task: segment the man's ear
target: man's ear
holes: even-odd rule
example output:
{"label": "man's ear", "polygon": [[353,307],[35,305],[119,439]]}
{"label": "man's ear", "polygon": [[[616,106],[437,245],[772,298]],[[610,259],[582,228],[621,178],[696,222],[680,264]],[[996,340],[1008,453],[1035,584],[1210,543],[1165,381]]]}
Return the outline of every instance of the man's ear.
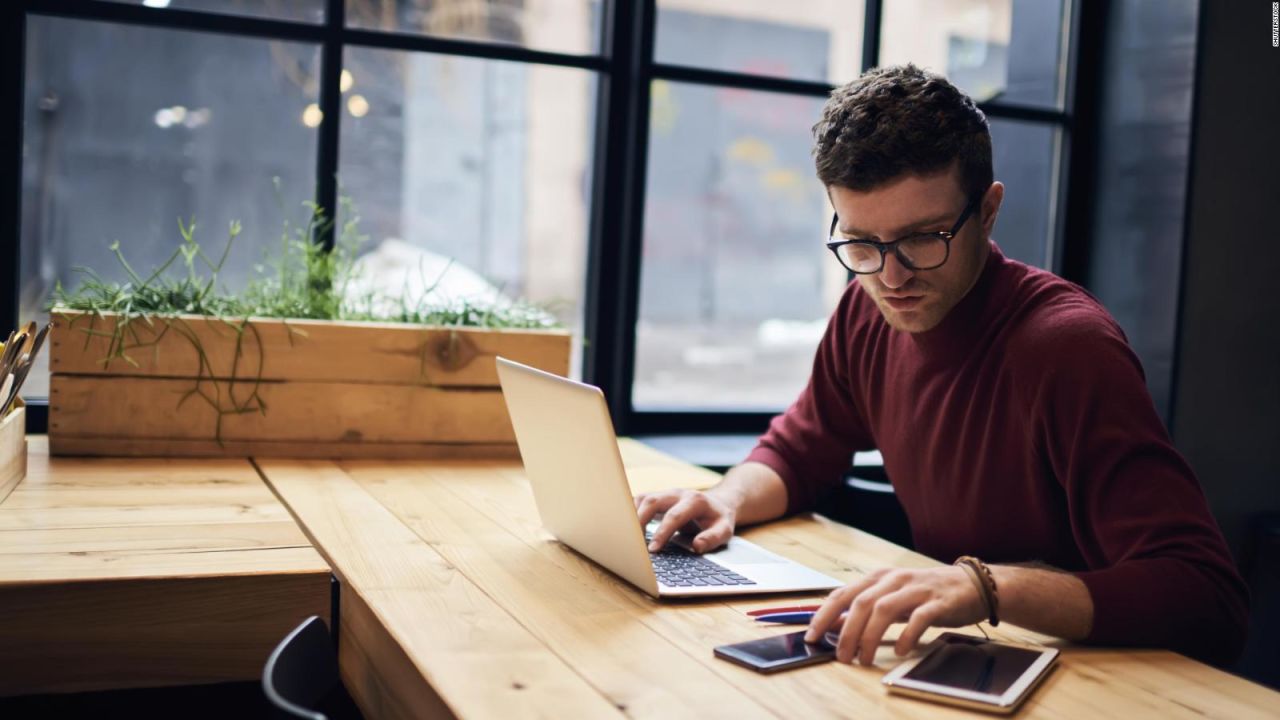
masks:
{"label": "man's ear", "polygon": [[988,189],[984,195],[981,204],[981,214],[984,237],[990,237],[1000,208],[1002,204],[1004,192],[1004,185],[996,180]]}

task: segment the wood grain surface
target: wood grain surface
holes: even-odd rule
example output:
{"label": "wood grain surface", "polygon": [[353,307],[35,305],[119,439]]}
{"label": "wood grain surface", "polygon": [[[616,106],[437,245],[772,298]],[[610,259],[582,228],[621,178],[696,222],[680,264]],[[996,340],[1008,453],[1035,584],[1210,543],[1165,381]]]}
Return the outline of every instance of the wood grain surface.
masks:
{"label": "wood grain surface", "polygon": [[[542,527],[520,464],[500,461],[349,461],[263,461],[260,469],[344,579],[360,618],[343,653],[343,676],[368,717],[434,716],[443,710],[464,717],[594,716],[616,712],[635,717],[975,717],[973,713],[886,694],[879,679],[898,662],[889,639],[871,667],[830,664],[767,677],[713,658],[712,647],[785,631],[756,625],[744,614],[751,609],[821,597],[808,596],[657,602],[553,539]],[[1167,651],[1079,648],[1016,627],[984,628],[995,639],[1061,645],[1062,662],[1019,715],[1030,717],[1274,717],[1280,706],[1280,694]],[[742,531],[745,536],[767,548],[847,581],[881,566],[929,567],[936,561],[819,516],[800,516]],[[706,487],[716,476],[625,440],[622,453],[635,491],[674,486]]]}
{"label": "wood grain surface", "polygon": [[[223,415],[220,436],[223,441],[242,441],[340,444],[429,442],[442,443],[514,443],[515,438],[500,389],[470,389],[349,383],[274,382],[255,387],[264,410]],[[56,442],[65,437],[146,440],[216,440],[218,410],[200,397],[186,395],[197,385],[192,379],[102,378],[53,375],[50,390],[50,430]],[[213,385],[207,382],[200,387],[224,409],[258,407],[249,400],[255,389],[250,383]]]}
{"label": "wood grain surface", "polygon": [[494,359],[499,354],[561,375],[569,372],[572,334],[557,330],[450,328],[381,323],[222,319],[193,316],[131,320],[126,327],[123,356],[111,337],[119,316],[67,315],[54,311],[50,347],[50,431],[52,454],[91,456],[286,457],[383,457],[388,458],[513,457],[515,440],[498,384]]}
{"label": "wood grain surface", "polygon": [[498,385],[494,359],[499,354],[563,376],[569,372],[571,335],[567,331],[463,328],[457,329],[403,324],[270,319],[228,320],[198,316],[132,321],[126,333],[127,353],[136,364],[110,357],[110,337],[117,321],[117,316],[64,315],[55,310],[51,315],[50,368],[53,375],[138,376],[182,378],[210,377],[321,382],[348,382],[470,387]]}
{"label": "wood grain surface", "polygon": [[394,697],[393,707],[412,707],[411,699],[423,696],[423,680],[440,697],[443,707],[459,717],[611,717],[620,714],[568,665],[480,587],[405,525],[332,461],[258,460],[260,470],[322,552],[346,589],[359,597],[358,608],[367,608],[365,627],[382,629],[357,641],[362,660],[351,655],[352,647],[340,643],[340,662],[346,686],[368,715],[379,716],[379,706],[368,699],[381,693]]}
{"label": "wood grain surface", "polygon": [[0,506],[0,695],[246,680],[259,677],[268,652],[297,623],[309,615],[329,616],[331,584],[328,566],[246,460],[120,460],[48,458],[46,438],[33,437],[28,475]]}

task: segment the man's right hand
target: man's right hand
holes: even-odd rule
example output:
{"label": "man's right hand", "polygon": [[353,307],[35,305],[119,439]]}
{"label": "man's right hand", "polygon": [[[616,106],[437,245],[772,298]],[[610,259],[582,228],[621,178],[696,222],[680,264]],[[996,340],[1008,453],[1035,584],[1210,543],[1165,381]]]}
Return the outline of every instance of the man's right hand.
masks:
{"label": "man's right hand", "polygon": [[679,489],[673,489],[650,493],[645,493],[635,497],[636,506],[642,528],[660,513],[664,513],[663,519],[653,533],[649,548],[649,552],[658,552],[674,534],[692,522],[700,529],[691,544],[693,550],[699,553],[708,552],[726,544],[733,535],[737,510],[718,497],[708,492]]}

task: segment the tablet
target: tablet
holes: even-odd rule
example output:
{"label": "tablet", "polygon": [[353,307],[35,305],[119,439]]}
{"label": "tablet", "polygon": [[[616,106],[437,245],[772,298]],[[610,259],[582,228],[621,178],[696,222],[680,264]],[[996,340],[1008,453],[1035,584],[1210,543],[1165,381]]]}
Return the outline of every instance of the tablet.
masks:
{"label": "tablet", "polygon": [[995,642],[962,634],[947,632],[929,646],[921,657],[907,661],[886,675],[882,681],[892,692],[967,708],[1003,713],[1012,713],[1051,670],[1059,654],[1057,649]]}

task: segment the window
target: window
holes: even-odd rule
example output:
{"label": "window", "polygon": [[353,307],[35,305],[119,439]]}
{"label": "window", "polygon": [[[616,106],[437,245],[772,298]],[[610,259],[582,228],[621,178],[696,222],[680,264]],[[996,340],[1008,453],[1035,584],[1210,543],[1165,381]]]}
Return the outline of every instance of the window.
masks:
{"label": "window", "polygon": [[657,63],[706,68],[746,74],[822,82],[839,83],[850,81],[861,72],[864,7],[860,0],[754,0],[738,2],[695,0],[657,0],[655,51]]}
{"label": "window", "polygon": [[[348,2],[345,15],[326,16],[329,0],[145,0],[84,0],[62,15],[42,15],[36,3],[11,10],[25,25],[20,237],[13,276],[21,280],[16,305],[1,308],[5,317],[42,318],[55,284],[79,285],[78,266],[90,267],[108,281],[124,281],[112,242],[144,273],[167,259],[179,241],[179,222],[194,219],[203,246],[221,249],[232,220],[244,227],[218,280],[226,290],[238,290],[279,242],[285,223],[305,224],[313,198],[326,208],[348,207],[360,215],[362,280],[355,288],[439,284],[440,297],[516,295],[546,306],[569,328],[581,335],[586,241],[592,183],[594,115],[601,58],[582,55],[599,46],[600,9],[592,2]],[[48,395],[47,353],[23,389],[28,400]],[[337,89],[326,101],[324,84]]]}
{"label": "window", "polygon": [[[38,0],[19,0],[0,9],[1,50],[22,71],[0,85],[6,107],[22,107],[22,149],[0,156],[0,210],[20,219],[20,233],[0,236],[0,254],[16,292],[0,294],[0,314],[11,322],[38,315],[55,281],[71,282],[76,264],[111,272],[114,239],[137,265],[154,266],[177,239],[178,219],[195,217],[200,237],[214,244],[232,219],[246,228],[223,282],[234,288],[280,234],[283,221],[305,218],[305,200],[333,209],[344,196],[360,216],[366,260],[380,283],[430,282],[444,271],[451,287],[520,296],[548,304],[584,340],[574,373],[606,390],[619,432],[756,432],[804,386],[817,340],[848,279],[822,247],[830,206],[812,170],[810,130],[830,89],[875,64],[911,61],[944,73],[979,100],[993,125],[996,173],[1009,187],[994,237],[1009,255],[1051,269],[1061,265],[1072,104],[1073,4],[1062,0],[473,0],[62,0],[51,10]],[[25,389],[38,408],[46,376],[36,371]]]}
{"label": "window", "polygon": [[636,370],[632,398],[638,410],[659,410],[719,408],[768,412],[787,406],[804,385],[817,343],[848,279],[821,242],[829,207],[821,184],[813,177],[808,130],[823,105],[820,98],[657,80],[653,83],[639,314],[636,330]]}
{"label": "window", "polygon": [[989,117],[993,147],[993,166],[995,178],[1005,184],[1006,194],[991,237],[1006,255],[1031,265],[1052,268],[1057,243],[1055,233],[1058,166],[1057,162],[1059,129],[1052,124],[1037,124]]}
{"label": "window", "polygon": [[589,198],[593,74],[577,69],[434,54],[348,47],[343,63],[350,84],[344,95],[339,167],[343,193],[351,198],[361,218],[361,232],[368,237],[365,261],[381,269],[383,285],[425,287],[439,280],[446,291],[471,293],[478,282],[491,286],[494,293],[529,299],[550,308],[562,323],[580,336]]}
{"label": "window", "polygon": [[[142,273],[170,255],[179,240],[179,222],[195,220],[197,237],[207,248],[221,248],[232,220],[246,228],[219,279],[232,289],[242,284],[267,247],[275,244],[285,217],[295,217],[314,189],[317,132],[306,123],[306,109],[317,101],[319,50],[314,44],[298,43],[33,15],[27,23],[19,315],[23,318],[45,317],[44,308],[56,282],[71,287],[83,280],[76,267],[89,267],[112,283],[128,279],[109,247],[115,242]],[[47,395],[48,366],[34,367],[23,393],[32,396]]]}
{"label": "window", "polygon": [[978,102],[1060,108],[1063,103],[1065,65],[1061,40],[1064,23],[1064,0],[885,0],[880,40],[880,64],[913,63],[945,75]]}
{"label": "window", "polygon": [[1062,40],[1066,21],[1064,0],[885,0],[880,31],[880,63],[887,64],[913,63],[945,75],[986,109],[992,130],[995,177],[1006,185],[1006,197],[993,237],[1007,255],[1033,265],[1056,269],[1060,245],[1057,235],[1061,143],[1065,116],[1058,111],[1064,106],[1067,62]]}
{"label": "window", "polygon": [[599,52],[599,20],[598,3],[591,0],[490,0],[483,2],[472,0],[401,0],[395,3],[376,0],[345,0],[348,27],[501,43],[557,52],[585,54]]}
{"label": "window", "polygon": [[1122,327],[1142,363],[1155,406],[1168,423],[1174,408],[1175,348],[1178,344],[1181,280],[1185,258],[1181,243],[1185,232],[1182,208],[1186,207],[1196,63],[1196,34],[1202,6],[1189,0],[1151,5],[1135,0],[1114,4],[1106,18],[1105,53],[1118,59],[1116,72],[1108,73],[1100,86],[1104,99],[1099,116],[1101,134],[1096,183],[1090,188],[1097,198],[1097,214],[1087,232],[1094,241],[1088,249],[1088,288],[1102,301]]}
{"label": "window", "polygon": [[825,324],[848,280],[822,246],[831,208],[813,170],[810,135],[830,86],[853,78],[865,65],[913,62],[948,76],[985,106],[992,127],[995,174],[1008,188],[994,237],[1008,255],[1031,264],[1054,268],[1058,247],[1057,233],[1064,64],[1061,60],[1062,3],[1037,0],[886,0],[867,5],[809,0],[796,3],[658,0],[654,44],[657,63],[651,88],[647,175],[633,373],[630,378],[632,426],[663,433],[675,413],[695,413],[704,429],[763,429],[769,416],[787,407],[804,386]]}

